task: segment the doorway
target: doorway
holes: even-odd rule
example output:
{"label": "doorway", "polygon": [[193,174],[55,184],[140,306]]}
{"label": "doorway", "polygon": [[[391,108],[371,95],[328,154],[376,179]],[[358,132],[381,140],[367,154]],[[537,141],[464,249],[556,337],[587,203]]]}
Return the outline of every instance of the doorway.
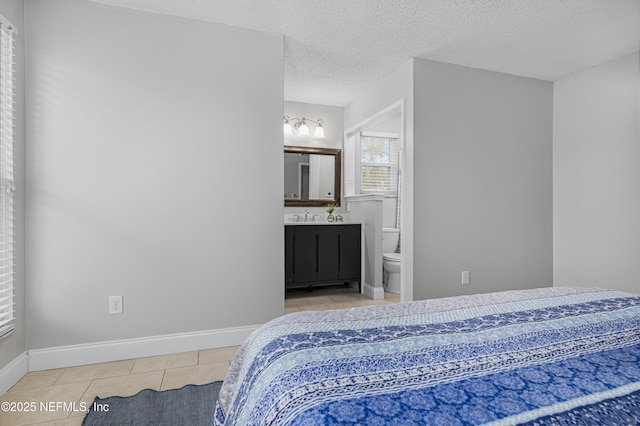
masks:
{"label": "doorway", "polygon": [[[390,138],[397,137],[397,179],[395,191],[382,191],[384,196],[382,215],[382,220],[375,223],[382,223],[382,228],[400,228],[400,243],[399,247],[400,259],[400,297],[402,301],[408,301],[413,299],[412,288],[408,288],[407,276],[413,275],[406,273],[407,260],[412,254],[412,244],[403,244],[404,240],[413,241],[405,233],[407,229],[411,229],[412,223],[407,228],[405,218],[411,220],[412,216],[404,211],[406,206],[404,202],[406,191],[404,167],[406,163],[405,116],[404,100],[401,100],[376,113],[354,126],[345,131],[344,160],[344,178],[345,196],[367,194],[366,187],[363,191],[363,163],[361,145],[362,138],[371,135],[380,135]],[[383,257],[382,244],[375,245],[380,248],[368,256],[374,257],[368,261],[373,264],[375,259]],[[376,286],[380,284],[376,276]],[[382,278],[382,271],[377,271]],[[378,234],[381,238],[382,230]]]}

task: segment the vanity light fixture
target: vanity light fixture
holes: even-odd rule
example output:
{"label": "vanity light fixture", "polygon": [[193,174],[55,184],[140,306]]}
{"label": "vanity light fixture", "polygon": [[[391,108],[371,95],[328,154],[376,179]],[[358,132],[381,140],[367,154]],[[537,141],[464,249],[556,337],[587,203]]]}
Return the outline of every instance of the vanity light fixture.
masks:
{"label": "vanity light fixture", "polygon": [[317,125],[314,132],[314,138],[319,139],[325,139],[325,134],[323,126],[323,119],[313,120],[305,117],[299,118],[291,118],[287,116],[284,116],[283,132],[285,136],[293,136],[293,130],[295,129],[300,136],[309,136],[310,134],[309,127],[307,123],[308,121]]}

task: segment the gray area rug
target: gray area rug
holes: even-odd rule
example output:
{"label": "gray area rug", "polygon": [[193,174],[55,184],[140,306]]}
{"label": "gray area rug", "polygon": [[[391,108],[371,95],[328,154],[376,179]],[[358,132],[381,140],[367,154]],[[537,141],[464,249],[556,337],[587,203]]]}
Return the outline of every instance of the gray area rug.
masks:
{"label": "gray area rug", "polygon": [[206,385],[188,385],[176,390],[158,391],[146,389],[133,396],[100,398],[96,397],[83,421],[82,426],[131,425],[169,425],[173,426],[188,425],[204,425],[211,426],[214,415],[216,401],[223,381],[217,381]]}

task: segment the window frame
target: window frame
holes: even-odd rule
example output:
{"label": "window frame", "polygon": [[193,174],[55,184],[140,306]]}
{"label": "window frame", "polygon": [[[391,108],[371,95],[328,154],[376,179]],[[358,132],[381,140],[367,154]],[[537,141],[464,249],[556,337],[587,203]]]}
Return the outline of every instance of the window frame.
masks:
{"label": "window frame", "polygon": [[[386,197],[397,197],[398,193],[398,179],[400,147],[400,135],[393,133],[363,131],[358,134],[356,149],[356,156],[358,163],[356,178],[356,191],[360,194],[382,194]],[[376,163],[362,162],[362,138],[372,138],[385,139],[389,140],[389,162]],[[382,167],[390,168],[390,175],[395,177],[392,178],[388,189],[384,190],[363,190],[363,166]]]}

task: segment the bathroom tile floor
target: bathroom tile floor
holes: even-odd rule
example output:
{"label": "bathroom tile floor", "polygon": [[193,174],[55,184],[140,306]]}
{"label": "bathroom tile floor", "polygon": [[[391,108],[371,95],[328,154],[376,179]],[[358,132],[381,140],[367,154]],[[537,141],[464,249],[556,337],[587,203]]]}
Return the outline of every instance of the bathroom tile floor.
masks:
{"label": "bathroom tile floor", "polygon": [[[230,363],[238,348],[238,346],[224,348],[212,349],[66,368],[28,373],[5,394],[0,398],[0,402],[19,403],[35,403],[37,410],[33,411],[13,412],[0,411],[0,425],[12,426],[27,425],[41,425],[62,426],[81,425],[85,412],[61,409],[40,410],[41,402],[48,406],[57,402],[74,402],[76,407],[89,406],[95,397],[122,396],[133,395],[146,388],[158,390],[176,389],[188,384],[203,384],[218,380],[223,380]],[[285,313],[309,310],[324,310],[400,302],[399,295],[385,293],[385,299],[378,301],[368,299],[355,291],[344,288],[324,288],[309,292],[303,291],[288,294],[285,303]]]}

